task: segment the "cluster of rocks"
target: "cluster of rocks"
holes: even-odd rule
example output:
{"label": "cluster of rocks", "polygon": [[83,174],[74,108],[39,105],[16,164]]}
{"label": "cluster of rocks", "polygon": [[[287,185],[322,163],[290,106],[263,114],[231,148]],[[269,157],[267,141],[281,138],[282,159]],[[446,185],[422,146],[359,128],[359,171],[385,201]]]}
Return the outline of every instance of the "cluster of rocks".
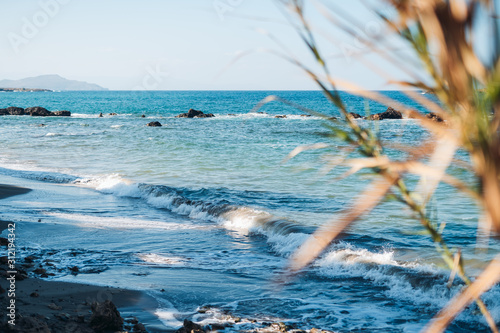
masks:
{"label": "cluster of rocks", "polygon": [[206,114],[201,111],[193,109],[191,109],[186,113],[182,113],[175,117],[178,118],[207,118],[216,117],[211,113],[206,113]]}
{"label": "cluster of rocks", "polygon": [[9,115],[26,115],[42,117],[51,116],[67,116],[67,117],[71,116],[71,112],[66,110],[60,111],[50,111],[42,107],[39,106],[35,107],[30,107],[25,109],[18,107],[9,107],[5,109],[0,109],[0,116]]}
{"label": "cluster of rocks", "polygon": [[[374,114],[367,117],[364,117],[359,114],[350,112],[347,116],[352,119],[362,119],[373,120],[396,119],[403,119],[401,112],[400,112],[396,110],[391,107],[389,107],[385,112]],[[426,118],[438,122],[443,122],[444,120],[438,115],[434,113],[428,113],[427,115],[426,113]],[[412,118],[411,115],[410,118]]]}
{"label": "cluster of rocks", "polygon": [[363,119],[374,120],[395,119],[401,119],[403,118],[401,112],[400,112],[396,110],[391,107],[389,107],[385,112],[374,114],[367,117],[364,117],[359,114],[355,113],[352,112],[348,114],[348,117],[352,119]]}
{"label": "cluster of rocks", "polygon": [[[226,324],[215,323],[202,326],[189,320],[185,319],[182,327],[174,333],[200,333],[221,332],[226,331],[227,328],[230,331],[234,330],[233,324],[225,323]],[[255,328],[251,331],[256,333],[261,332],[271,332],[294,333],[307,333],[307,331],[299,328],[295,327],[295,325],[288,325],[282,322],[263,322],[260,328]],[[330,331],[313,328],[309,330],[309,333],[334,333]]]}

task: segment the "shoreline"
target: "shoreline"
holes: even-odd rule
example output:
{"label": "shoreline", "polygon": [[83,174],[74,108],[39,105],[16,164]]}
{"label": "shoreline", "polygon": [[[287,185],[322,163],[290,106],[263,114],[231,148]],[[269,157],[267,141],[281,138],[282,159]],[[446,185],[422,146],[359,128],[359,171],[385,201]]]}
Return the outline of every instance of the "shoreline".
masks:
{"label": "shoreline", "polygon": [[[0,320],[0,332],[79,332],[83,333],[99,331],[99,327],[115,324],[119,325],[123,317],[123,331],[132,332],[169,332],[154,314],[159,304],[154,298],[141,291],[57,281],[46,281],[29,275],[36,274],[35,270],[45,271],[42,267],[36,267],[29,258],[20,258],[16,257],[15,270],[8,266],[7,252],[9,240],[2,237],[0,244],[2,251],[0,258],[0,285],[1,305],[5,310],[12,302],[15,315],[15,320],[9,324],[8,309]],[[0,184],[0,199],[28,193],[32,189],[8,185]],[[0,234],[6,230],[10,222],[0,219]],[[110,329],[114,331],[119,329]]]}

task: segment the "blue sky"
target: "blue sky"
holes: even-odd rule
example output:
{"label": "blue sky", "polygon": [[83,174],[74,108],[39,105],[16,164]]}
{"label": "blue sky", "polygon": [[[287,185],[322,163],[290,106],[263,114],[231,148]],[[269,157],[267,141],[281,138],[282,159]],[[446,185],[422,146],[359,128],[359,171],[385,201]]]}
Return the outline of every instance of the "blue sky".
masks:
{"label": "blue sky", "polygon": [[[14,79],[45,74],[58,74],[66,78],[96,83],[111,89],[123,90],[142,89],[183,90],[213,89],[260,90],[316,89],[315,85],[298,69],[267,51],[280,49],[262,30],[272,33],[299,58],[312,66],[311,56],[286,21],[273,0],[39,0],[0,0],[0,60],[3,65],[0,70],[0,79]],[[321,38],[325,55],[330,56],[330,67],[336,76],[356,83],[368,89],[390,89],[387,79],[373,73],[350,56],[352,49],[365,52],[353,38],[344,36],[321,19],[320,15],[311,11],[311,21],[318,27],[319,35],[324,31],[328,32],[329,38]],[[364,30],[379,29],[372,17],[355,1],[345,1],[339,6],[366,24]],[[391,73],[394,80],[403,78],[402,74],[375,57],[369,56],[377,68]],[[243,51],[249,54],[232,63]]]}

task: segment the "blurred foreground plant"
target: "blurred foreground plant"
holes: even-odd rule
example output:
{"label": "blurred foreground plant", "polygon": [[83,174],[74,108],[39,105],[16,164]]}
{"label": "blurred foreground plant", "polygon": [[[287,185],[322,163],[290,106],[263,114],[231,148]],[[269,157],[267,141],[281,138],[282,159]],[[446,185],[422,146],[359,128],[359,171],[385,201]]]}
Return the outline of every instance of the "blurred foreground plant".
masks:
{"label": "blurred foreground plant", "polygon": [[[349,174],[368,168],[375,174],[373,182],[358,198],[351,207],[340,212],[329,222],[318,229],[293,255],[290,262],[290,272],[297,272],[311,263],[347,227],[379,204],[384,198],[391,196],[412,210],[430,235],[437,249],[452,272],[450,280],[457,274],[467,287],[444,308],[426,328],[427,332],[442,332],[457,315],[472,302],[476,302],[492,331],[498,332],[494,320],[479,296],[500,281],[500,254],[486,268],[473,282],[467,275],[463,266],[460,251],[453,252],[443,240],[442,231],[428,216],[426,206],[440,182],[445,182],[470,195],[481,206],[483,215],[478,230],[497,236],[500,230],[500,42],[494,3],[489,0],[386,0],[396,10],[393,18],[377,13],[387,29],[409,45],[420,62],[413,70],[406,61],[397,57],[382,39],[372,40],[358,36],[354,28],[362,25],[335,6],[333,1],[308,1],[333,25],[347,34],[359,39],[371,50],[402,69],[414,80],[410,82],[398,82],[403,89],[418,88],[433,93],[439,100],[439,104],[413,90],[403,90],[406,94],[428,110],[443,119],[443,123],[435,122],[422,113],[376,92],[362,90],[354,85],[334,78],[315,38],[314,30],[304,12],[305,0],[276,0],[287,10],[285,14],[311,52],[321,70],[314,71],[290,55],[281,55],[287,60],[303,69],[319,86],[325,95],[341,112],[349,130],[345,131],[334,125],[330,127],[335,137],[340,138],[365,157],[343,161],[352,168]],[[383,152],[386,147],[372,131],[362,127],[349,114],[338,89],[348,89],[351,94],[356,94],[400,110],[406,118],[415,118],[428,132],[431,137],[416,147],[389,147],[405,152],[408,157],[404,160],[393,161]],[[471,162],[465,166],[474,174],[480,186],[473,189],[445,172],[451,163],[458,148],[468,152]],[[489,41],[494,48],[486,62],[480,60],[474,38],[475,23],[480,22],[489,26]],[[305,150],[327,148],[328,144],[317,144],[312,146],[299,147],[290,154],[290,158]],[[419,175],[420,181],[414,190],[409,189],[406,178],[410,175]],[[422,67],[427,71],[430,80],[419,79]],[[328,116],[298,107],[334,122]],[[263,103],[280,98],[270,97]],[[343,23],[341,18],[348,20],[349,24]]]}

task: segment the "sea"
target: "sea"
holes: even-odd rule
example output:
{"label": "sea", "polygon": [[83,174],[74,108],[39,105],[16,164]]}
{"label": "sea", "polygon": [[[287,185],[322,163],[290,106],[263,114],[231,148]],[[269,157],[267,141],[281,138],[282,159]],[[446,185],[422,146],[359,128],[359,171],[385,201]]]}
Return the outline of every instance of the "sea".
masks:
{"label": "sea", "polygon": [[[34,191],[0,201],[0,219],[16,221],[16,244],[21,258],[32,254],[36,264],[44,264],[51,276],[45,279],[141,290],[158,300],[158,307],[150,313],[152,331],[179,329],[185,317],[203,325],[218,323],[230,325],[226,332],[258,330],[279,322],[304,330],[316,328],[338,332],[419,332],[465,286],[457,277],[449,283],[450,273],[430,238],[408,208],[395,201],[386,200],[343,233],[308,267],[293,277],[286,275],[290,255],[321,225],[334,222],[338,212],[350,206],[374,178],[368,169],[349,175],[342,161],[361,156],[350,145],[334,136],[334,129],[347,130],[346,123],[329,121],[276,100],[257,107],[267,96],[275,96],[330,117],[340,117],[339,111],[318,91],[115,91],[0,93],[0,108],[41,106],[50,110],[71,110],[72,117],[0,116],[0,183],[29,187]],[[443,232],[451,249],[461,249],[467,271],[473,278],[500,249],[497,240],[476,237],[480,211],[473,201],[449,186],[440,184],[426,211]],[[415,119],[373,121],[357,120],[360,126],[370,128],[387,144],[415,147],[430,137]],[[454,321],[446,332],[489,332],[487,325],[474,304]],[[384,106],[344,92],[340,93],[350,111],[362,114],[385,112]],[[482,297],[497,324],[500,320],[500,288],[496,286]],[[399,91],[383,91],[386,96],[426,113],[424,108]],[[458,164],[447,171],[473,187],[475,178]],[[216,115],[212,118],[175,118],[191,108]],[[295,148],[326,142],[325,149],[305,150],[289,160]],[[395,159],[404,159],[404,153],[388,147],[387,154]],[[467,153],[459,150],[455,159],[468,161]],[[146,127],[151,121],[159,121],[163,127]],[[410,188],[418,179],[409,176]]]}

